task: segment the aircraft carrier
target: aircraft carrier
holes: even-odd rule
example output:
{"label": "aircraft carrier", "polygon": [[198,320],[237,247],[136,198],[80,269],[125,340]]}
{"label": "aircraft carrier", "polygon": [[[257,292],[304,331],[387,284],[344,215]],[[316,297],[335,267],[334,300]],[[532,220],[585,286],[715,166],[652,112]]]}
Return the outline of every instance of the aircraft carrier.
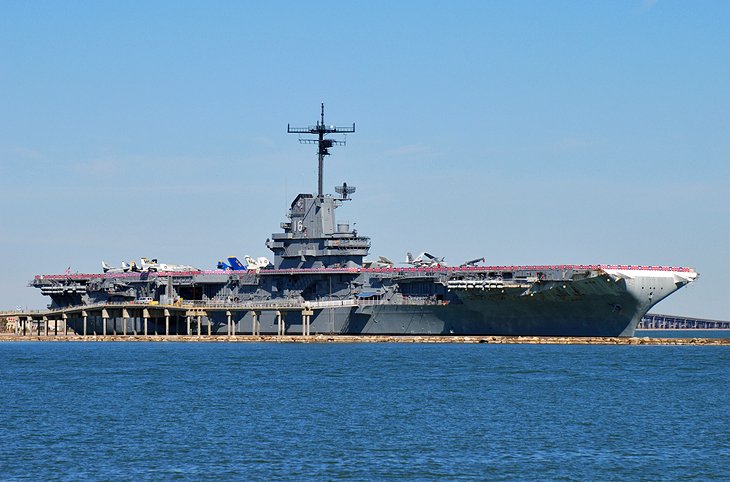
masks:
{"label": "aircraft carrier", "polygon": [[[330,137],[355,132],[355,125],[342,128],[324,124],[324,105],[316,125],[300,128],[288,127],[287,132],[299,134],[301,143],[316,144],[318,160],[318,193],[300,193],[294,199],[280,230],[265,241],[275,259],[270,265],[267,259],[249,260],[245,266],[232,257],[230,265],[220,261],[217,269],[201,270],[188,266],[166,265],[143,259],[140,267],[126,265],[116,270],[105,265],[105,273],[38,275],[29,283],[51,298],[50,309],[64,310],[71,318],[70,324],[76,333],[138,331],[162,331],[169,334],[191,334],[191,317],[213,334],[322,334],[591,336],[633,336],[637,324],[652,306],[699,276],[692,268],[654,266],[600,265],[489,266],[479,259],[453,267],[426,253],[400,266],[384,258],[368,263],[370,240],[345,223],[336,222],[335,211],[351,200],[356,188],[343,183],[331,194],[323,193],[323,163],[331,148],[344,142]],[[87,310],[101,309],[106,316],[94,318],[87,327]]]}

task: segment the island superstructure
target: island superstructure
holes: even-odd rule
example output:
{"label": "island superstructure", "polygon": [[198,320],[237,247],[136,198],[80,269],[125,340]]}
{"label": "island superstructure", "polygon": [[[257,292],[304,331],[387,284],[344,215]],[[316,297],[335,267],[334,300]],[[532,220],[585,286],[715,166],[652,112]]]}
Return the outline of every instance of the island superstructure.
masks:
{"label": "island superstructure", "polygon": [[[386,262],[366,263],[371,239],[335,219],[335,211],[351,200],[356,188],[345,183],[335,188],[335,194],[323,193],[324,160],[332,147],[344,143],[328,136],[355,132],[355,125],[343,128],[324,124],[324,105],[315,126],[286,129],[291,133],[317,136],[299,141],[316,145],[318,161],[318,193],[300,193],[294,198],[280,232],[272,234],[264,244],[274,253],[273,265],[250,265],[248,269],[112,271],[106,273],[38,275],[30,283],[51,298],[50,308],[64,309],[81,317],[86,308],[105,306],[104,331],[141,330],[142,316],[129,313],[129,305],[145,306],[144,323],[163,324],[169,333],[171,317],[183,316],[178,308],[187,307],[202,313],[204,324],[215,334],[245,333],[252,325],[260,334],[304,333],[351,334],[423,334],[567,336],[632,336],[643,315],[654,305],[699,276],[692,268],[616,265],[488,266],[472,262],[459,266],[445,266],[441,260],[400,266]],[[190,331],[189,317],[186,326],[173,319],[173,332]],[[77,318],[71,324],[76,332],[82,332]],[[168,307],[166,318],[158,313]]]}

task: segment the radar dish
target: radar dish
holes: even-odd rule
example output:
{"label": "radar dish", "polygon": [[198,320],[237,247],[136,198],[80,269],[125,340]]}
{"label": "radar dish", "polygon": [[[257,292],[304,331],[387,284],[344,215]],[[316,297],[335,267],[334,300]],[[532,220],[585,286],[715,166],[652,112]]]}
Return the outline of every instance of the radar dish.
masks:
{"label": "radar dish", "polygon": [[346,182],[342,182],[344,183],[340,186],[336,186],[335,189],[336,192],[341,195],[343,199],[347,199],[349,195],[355,192],[357,187],[353,186],[348,186]]}

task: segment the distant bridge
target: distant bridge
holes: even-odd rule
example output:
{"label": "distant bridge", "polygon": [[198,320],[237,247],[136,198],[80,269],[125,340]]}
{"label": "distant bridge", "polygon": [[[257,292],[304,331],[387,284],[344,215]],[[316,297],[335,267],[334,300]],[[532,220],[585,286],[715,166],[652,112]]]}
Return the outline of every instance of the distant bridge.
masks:
{"label": "distant bridge", "polygon": [[636,329],[730,329],[730,321],[714,320],[685,317],[671,315],[648,313],[642,319]]}

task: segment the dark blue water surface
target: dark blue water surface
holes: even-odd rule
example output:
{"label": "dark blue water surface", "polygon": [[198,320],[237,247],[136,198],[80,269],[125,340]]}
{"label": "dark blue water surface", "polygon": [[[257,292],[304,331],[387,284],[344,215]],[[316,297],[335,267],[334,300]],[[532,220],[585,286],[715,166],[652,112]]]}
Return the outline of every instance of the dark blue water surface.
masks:
{"label": "dark blue water surface", "polygon": [[730,347],[694,346],[594,346],[401,344],[62,343],[20,342],[0,344],[0,479],[65,480],[197,479],[344,478],[367,479],[570,479],[589,480],[730,479],[730,418],[728,409],[730,381]]}

